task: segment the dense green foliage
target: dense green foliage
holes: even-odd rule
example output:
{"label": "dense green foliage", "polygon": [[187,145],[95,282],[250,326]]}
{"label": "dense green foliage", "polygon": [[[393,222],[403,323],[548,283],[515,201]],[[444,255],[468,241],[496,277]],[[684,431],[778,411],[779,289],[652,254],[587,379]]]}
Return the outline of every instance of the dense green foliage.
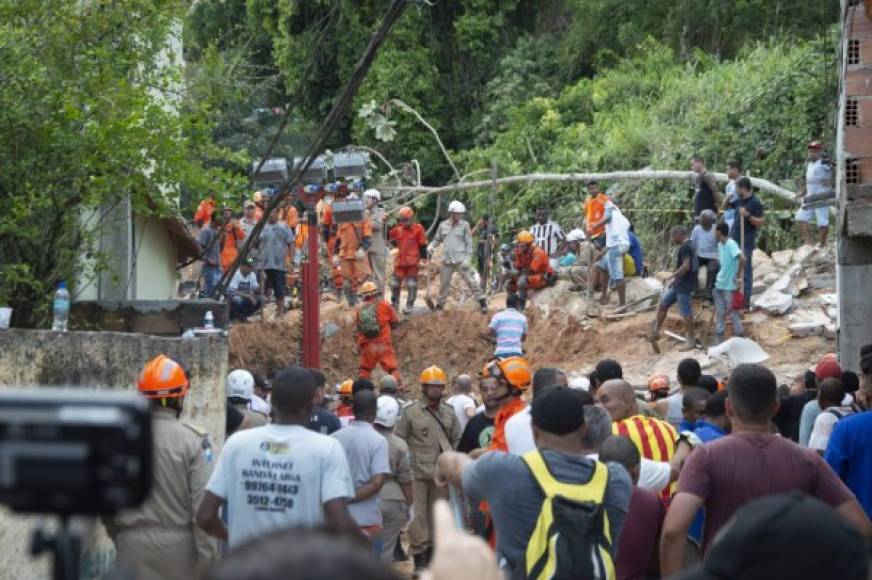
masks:
{"label": "dense green foliage", "polygon": [[[378,111],[380,123],[373,123],[370,105],[399,99],[420,114],[438,132],[463,174],[487,171],[496,163],[500,174],[654,168],[685,169],[692,153],[702,153],[713,170],[722,171],[727,159],[740,158],[752,174],[792,186],[802,167],[805,140],[813,136],[831,142],[836,76],[834,30],[839,1],[745,0],[733,3],[704,0],[652,0],[642,3],[613,0],[458,0],[413,4],[379,54],[354,104],[370,116],[350,119],[333,138],[333,148],[353,142],[377,148],[395,165],[415,159],[421,164],[424,183],[445,183],[456,179],[432,135],[411,113],[390,105]],[[302,122],[317,122],[336,98],[388,2],[384,0],[319,0],[279,3],[268,0],[221,0],[239,15],[247,7],[246,26],[209,17],[205,8],[195,17],[197,29],[211,28],[216,39],[247,38],[252,47],[251,62],[264,62],[264,46],[271,45],[272,60],[290,94],[303,83],[306,97],[294,104]],[[494,210],[505,233],[531,221],[533,208],[547,202],[567,226],[577,219],[582,187],[533,185],[463,195],[477,213]],[[686,219],[690,184],[650,183],[611,185],[610,192],[618,194],[650,249],[665,246],[668,226]],[[774,248],[786,242],[789,234],[772,218],[760,242]],[[787,208],[770,200],[773,218],[787,215]],[[433,199],[418,204],[422,216],[433,215]],[[218,46],[200,34],[201,46]],[[314,60],[314,73],[306,77],[306,65]]]}
{"label": "dense green foliage", "polygon": [[185,103],[179,69],[168,61],[167,44],[182,15],[180,4],[174,1],[130,0],[123,2],[72,2],[64,0],[0,0],[0,187],[0,303],[15,307],[14,325],[36,325],[48,319],[51,293],[59,280],[69,280],[75,295],[75,279],[87,279],[94,269],[104,267],[106,258],[93,250],[99,220],[83,221],[90,210],[115,206],[128,195],[138,215],[172,214],[180,190],[204,191],[221,182],[232,183],[233,177],[204,170],[200,160],[227,157],[212,145],[206,115]]}

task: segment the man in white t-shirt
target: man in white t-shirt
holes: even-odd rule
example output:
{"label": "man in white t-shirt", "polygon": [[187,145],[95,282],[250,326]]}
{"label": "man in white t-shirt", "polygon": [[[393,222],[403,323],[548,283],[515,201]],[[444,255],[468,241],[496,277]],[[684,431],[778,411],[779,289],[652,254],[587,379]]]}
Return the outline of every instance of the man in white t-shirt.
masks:
{"label": "man in white t-shirt", "polygon": [[263,303],[257,278],[254,272],[254,261],[250,258],[246,258],[234,274],[227,288],[227,297],[230,305],[229,312],[230,320],[245,320],[260,309]]}
{"label": "man in white t-shirt", "polygon": [[456,377],[454,384],[454,388],[455,394],[448,398],[445,402],[453,408],[461,427],[461,431],[463,431],[470,418],[476,414],[477,403],[471,395],[472,389],[472,380],[470,376],[466,374],[461,374]]}
{"label": "man in white t-shirt", "polygon": [[[506,442],[509,453],[521,455],[536,448],[533,438],[532,427],[531,407],[529,405],[524,409],[518,412],[506,422],[505,431]],[[544,367],[534,371],[531,388],[533,399],[540,392],[549,387],[568,385],[567,377],[561,369],[549,367]]]}
{"label": "man in white t-shirt", "polygon": [[[613,201],[609,200],[605,203],[603,219],[589,228],[596,229],[605,225],[606,247],[606,253],[597,265],[598,272],[603,272],[597,276],[602,287],[601,304],[607,304],[609,290],[612,286],[616,288],[621,306],[625,305],[625,286],[623,266],[623,257],[629,250],[629,233],[630,223]],[[603,273],[607,273],[606,277]]]}
{"label": "man in white t-shirt", "polygon": [[845,392],[841,380],[834,378],[829,378],[822,381],[818,388],[818,402],[822,411],[815,419],[808,446],[822,454],[826,450],[830,437],[835,426],[840,420],[854,412],[851,406],[843,406],[843,401],[845,397]]}
{"label": "man in white t-shirt", "polygon": [[822,248],[826,245],[828,233],[829,211],[829,205],[828,200],[834,198],[834,173],[832,164],[828,160],[823,158],[821,142],[814,141],[808,144],[807,164],[804,184],[799,197],[802,201],[802,205],[795,215],[795,220],[799,223],[803,244],[812,245],[815,241],[811,226],[813,219],[818,229],[818,243]]}
{"label": "man in white t-shirt", "polygon": [[[272,404],[274,424],[237,432],[227,440],[209,482],[195,519],[197,525],[210,535],[229,542],[231,548],[276,529],[291,527],[315,528],[325,526],[331,529],[359,533],[357,524],[348,511],[348,503],[355,495],[348,464],[342,447],[338,441],[307,429],[316,387],[314,377],[307,369],[291,367],[278,373],[273,382]],[[222,521],[219,511],[223,503],[227,504],[227,528]]]}

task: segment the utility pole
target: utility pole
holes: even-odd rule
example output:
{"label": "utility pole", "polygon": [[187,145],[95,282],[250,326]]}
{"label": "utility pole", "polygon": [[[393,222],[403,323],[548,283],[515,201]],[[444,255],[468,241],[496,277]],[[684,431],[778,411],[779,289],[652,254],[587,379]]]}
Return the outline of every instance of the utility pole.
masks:
{"label": "utility pole", "polygon": [[303,292],[302,298],[303,354],[303,366],[307,368],[320,368],[320,285],[319,252],[317,204],[321,197],[322,189],[321,185],[309,185],[303,189],[303,198],[305,203],[307,219],[307,259],[303,266],[302,286]]}

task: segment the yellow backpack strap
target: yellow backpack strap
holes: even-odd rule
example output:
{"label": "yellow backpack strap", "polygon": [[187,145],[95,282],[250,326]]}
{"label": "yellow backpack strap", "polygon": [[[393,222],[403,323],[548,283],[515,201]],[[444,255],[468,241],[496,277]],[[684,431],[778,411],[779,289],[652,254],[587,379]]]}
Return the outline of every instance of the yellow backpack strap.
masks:
{"label": "yellow backpack strap", "polygon": [[598,461],[594,462],[594,473],[589,482],[582,484],[573,484],[560,482],[552,475],[541,453],[537,449],[524,454],[522,458],[527,465],[535,479],[542,489],[547,498],[552,498],[559,495],[571,500],[579,502],[603,503],[608,476],[607,466]]}

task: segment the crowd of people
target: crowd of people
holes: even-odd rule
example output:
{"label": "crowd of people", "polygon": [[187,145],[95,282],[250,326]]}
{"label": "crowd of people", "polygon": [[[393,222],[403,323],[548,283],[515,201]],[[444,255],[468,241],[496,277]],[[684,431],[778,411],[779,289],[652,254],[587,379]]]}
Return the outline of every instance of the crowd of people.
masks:
{"label": "crowd of people", "polygon": [[[862,348],[859,374],[841,368],[835,355],[826,355],[792,386],[780,386],[772,372],[762,365],[742,364],[720,379],[703,373],[695,358],[681,360],[674,376],[655,375],[640,389],[628,383],[618,360],[602,359],[588,376],[571,379],[560,368],[535,368],[515,353],[488,361],[479,373],[461,373],[452,379],[437,365],[419,371],[417,397],[392,375],[348,380],[333,390],[322,372],[298,367],[278,369],[270,379],[239,368],[227,375],[227,440],[214,459],[208,436],[178,419],[191,384],[183,362],[161,355],[145,366],[138,385],[154,409],[154,491],[145,506],[106,521],[121,564],[136,572],[138,578],[191,578],[197,570],[210,578],[279,578],[290,561],[306,562],[303,545],[315,550],[315,566],[341,571],[353,564],[373,578],[396,578],[394,562],[411,559],[417,576],[435,578],[469,577],[465,570],[486,578],[752,578],[776,577],[807,578],[867,578],[872,526],[872,344]],[[325,563],[324,546],[292,541],[302,530],[336,548],[341,562]],[[775,549],[791,544],[804,550]]]}

